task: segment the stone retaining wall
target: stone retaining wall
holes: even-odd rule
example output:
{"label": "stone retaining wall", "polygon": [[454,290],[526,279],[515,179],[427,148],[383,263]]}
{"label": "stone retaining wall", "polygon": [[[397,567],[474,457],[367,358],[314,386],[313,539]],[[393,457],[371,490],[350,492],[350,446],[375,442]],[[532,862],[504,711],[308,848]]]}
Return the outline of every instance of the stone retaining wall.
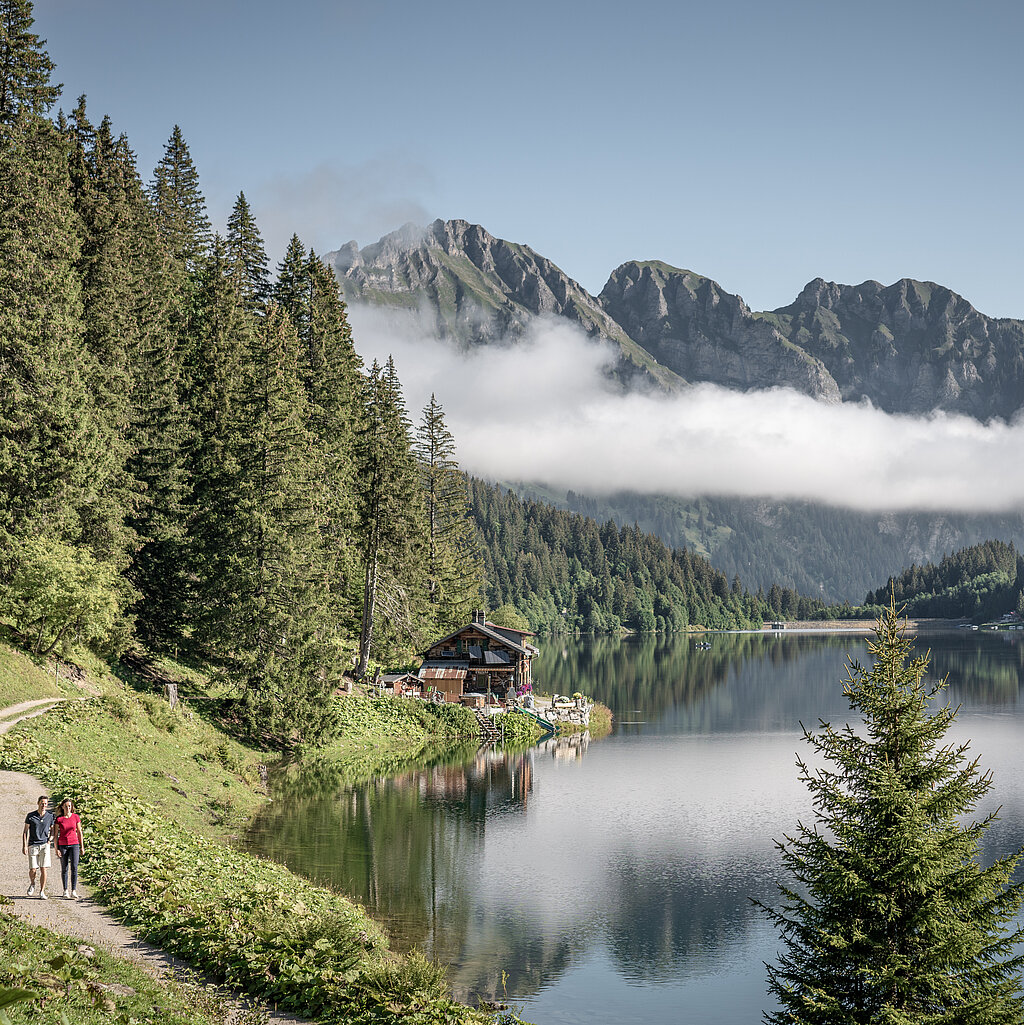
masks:
{"label": "stone retaining wall", "polygon": [[536,710],[538,714],[556,726],[563,725],[572,725],[578,727],[585,728],[589,726],[590,713],[593,707],[593,703],[585,703],[568,705],[552,706]]}

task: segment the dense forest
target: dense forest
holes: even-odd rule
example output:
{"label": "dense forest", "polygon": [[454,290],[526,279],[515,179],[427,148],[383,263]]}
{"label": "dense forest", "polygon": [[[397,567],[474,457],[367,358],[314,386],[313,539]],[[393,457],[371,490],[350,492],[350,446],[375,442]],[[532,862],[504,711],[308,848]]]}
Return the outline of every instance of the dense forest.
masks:
{"label": "dense forest", "polygon": [[177,647],[213,666],[240,690],[243,718],[271,739],[286,740],[300,723],[307,741],[332,729],[330,695],[344,670],[363,670],[465,619],[480,600],[481,568],[466,510],[466,495],[441,408],[432,400],[414,429],[392,364],[361,366],[332,271],[295,236],[273,273],[245,195],[240,191],[223,235],[214,233],[188,145],[176,126],[148,183],[142,181],[129,141],[105,118],[95,122],[81,97],[70,113],[50,114],[60,95],[43,42],[32,31],[32,5],[24,0],[4,0],[0,84],[0,613],[18,641],[43,657],[72,641],[119,651],[137,637],[154,649]]}
{"label": "dense forest", "polygon": [[1024,541],[1024,518],[1018,513],[982,514],[910,512],[872,513],[809,502],[703,496],[688,498],[620,491],[601,496],[548,492],[515,483],[513,488],[524,497],[537,498],[603,521],[610,519],[625,527],[637,522],[642,530],[653,532],[672,548],[685,546],[731,578],[738,574],[748,588],[768,590],[774,584],[833,603],[855,602],[894,572],[895,568],[940,559],[943,554],[996,537],[1021,545]]}
{"label": "dense forest", "polygon": [[865,614],[874,614],[889,601],[889,595],[893,594],[898,604],[906,606],[907,614],[916,617],[961,618],[980,623],[1014,611],[1024,617],[1024,558],[1011,543],[992,540],[944,556],[938,564],[913,565],[890,579],[883,587],[867,594],[864,607]]}
{"label": "dense forest", "polygon": [[642,532],[638,526],[620,527],[610,520],[601,526],[590,517],[558,509],[549,503],[518,497],[514,492],[474,479],[470,481],[470,509],[481,536],[487,582],[486,593],[491,607],[511,605],[523,613],[534,629],[544,632],[614,632],[623,627],[643,632],[679,630],[691,626],[738,628],[760,625],[764,619],[824,618],[825,604],[776,585],[752,595],[743,589],[739,577],[729,578],[686,548],[670,548],[654,534]]}

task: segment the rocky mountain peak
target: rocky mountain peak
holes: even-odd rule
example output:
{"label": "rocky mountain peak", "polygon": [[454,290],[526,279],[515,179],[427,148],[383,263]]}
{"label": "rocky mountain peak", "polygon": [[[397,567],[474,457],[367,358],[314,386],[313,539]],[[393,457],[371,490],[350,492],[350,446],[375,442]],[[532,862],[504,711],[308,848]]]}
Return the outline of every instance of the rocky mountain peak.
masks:
{"label": "rocky mountain peak", "polygon": [[983,419],[1013,416],[1024,404],[1024,322],[986,318],[960,295],[932,282],[904,278],[886,287],[874,279],[850,286],[814,277],[790,305],[765,313],[753,313],[743,299],[708,277],[655,260],[625,262],[613,271],[598,298],[591,295],[557,266],[527,246],[500,239],[468,220],[436,220],[425,228],[409,224],[360,250],[354,241],[330,255],[347,299],[432,313],[438,335],[468,345],[507,342],[525,334],[537,317],[562,317],[622,352],[619,378],[675,388],[687,381],[707,381],[738,390],[786,386],[825,401],[869,401],[890,412],[920,413],[941,409]]}

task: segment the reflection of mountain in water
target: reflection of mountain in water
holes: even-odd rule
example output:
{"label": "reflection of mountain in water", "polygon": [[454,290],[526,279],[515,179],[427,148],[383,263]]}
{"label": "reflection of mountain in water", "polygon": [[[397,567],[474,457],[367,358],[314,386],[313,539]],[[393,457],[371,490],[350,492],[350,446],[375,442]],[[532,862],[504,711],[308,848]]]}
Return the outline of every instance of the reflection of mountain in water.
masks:
{"label": "reflection of mountain in water", "polygon": [[764,874],[747,874],[740,865],[736,874],[726,874],[714,863],[664,864],[639,862],[634,856],[625,856],[615,869],[614,916],[607,926],[611,950],[623,976],[631,980],[667,981],[678,976],[683,965],[688,972],[714,969],[720,949],[736,940],[762,918],[750,899],[774,902],[778,892]]}

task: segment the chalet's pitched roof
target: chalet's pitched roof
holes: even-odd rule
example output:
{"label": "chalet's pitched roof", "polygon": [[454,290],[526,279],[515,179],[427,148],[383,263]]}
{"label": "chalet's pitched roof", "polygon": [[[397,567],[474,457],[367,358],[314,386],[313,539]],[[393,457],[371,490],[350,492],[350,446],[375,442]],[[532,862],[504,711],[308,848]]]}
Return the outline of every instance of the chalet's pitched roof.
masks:
{"label": "chalet's pitched roof", "polygon": [[412,680],[417,680],[416,673],[404,672],[403,673],[389,674],[382,675],[381,680],[386,684],[390,683],[392,684],[397,681]]}
{"label": "chalet's pitched roof", "polygon": [[525,636],[534,636],[533,632],[500,626],[492,624],[486,624],[504,636],[511,641],[522,645],[529,648],[525,640]]}
{"label": "chalet's pitched roof", "polygon": [[[536,654],[536,650],[523,640],[517,641],[501,632],[502,628],[496,627],[488,623],[475,622],[466,625],[432,644],[419,654],[424,655],[432,649],[445,644],[461,635],[468,630],[476,630],[489,638],[497,641],[524,655]],[[519,630],[514,633],[521,633]]]}

